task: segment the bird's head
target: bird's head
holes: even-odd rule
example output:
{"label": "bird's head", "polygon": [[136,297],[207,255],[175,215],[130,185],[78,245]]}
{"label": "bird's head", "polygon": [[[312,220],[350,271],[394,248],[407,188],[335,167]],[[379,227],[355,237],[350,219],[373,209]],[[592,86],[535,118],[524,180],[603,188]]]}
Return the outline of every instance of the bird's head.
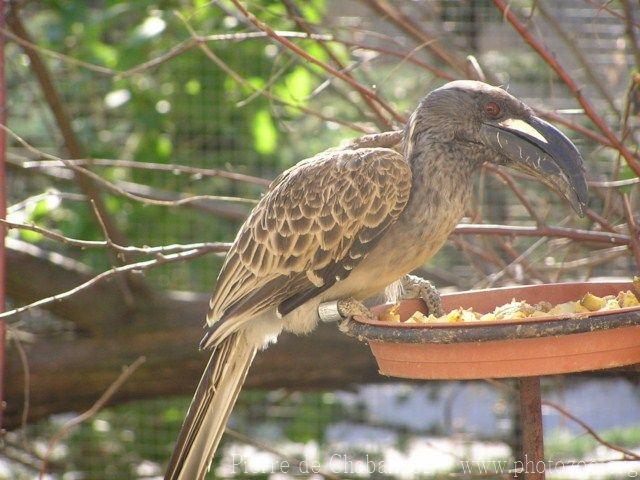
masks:
{"label": "bird's head", "polygon": [[478,81],[453,81],[433,91],[423,99],[408,123],[406,134],[407,155],[413,147],[429,139],[445,142],[462,142],[472,145],[476,161],[504,165],[532,175],[562,195],[581,216],[586,205],[588,193],[582,157],[571,141],[555,127],[534,115],[530,108],[504,90]]}

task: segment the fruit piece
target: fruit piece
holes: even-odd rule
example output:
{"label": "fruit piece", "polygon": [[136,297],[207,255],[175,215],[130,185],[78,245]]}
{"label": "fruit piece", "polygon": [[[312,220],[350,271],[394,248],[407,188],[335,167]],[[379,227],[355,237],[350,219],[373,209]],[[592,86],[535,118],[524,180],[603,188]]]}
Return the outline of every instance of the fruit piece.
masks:
{"label": "fruit piece", "polygon": [[428,321],[428,317],[421,312],[420,311],[416,311],[405,323],[427,323]]}
{"label": "fruit piece", "polygon": [[607,311],[620,309],[620,305],[617,300],[618,299],[612,298],[608,299],[604,307],[599,310],[602,311]]}
{"label": "fruit piece", "polygon": [[590,311],[579,303],[580,302],[571,301],[556,305],[552,309],[547,312],[547,315],[554,316],[571,316],[576,313],[585,313]]}
{"label": "fruit piece", "polygon": [[530,305],[523,301],[518,301],[514,300],[508,304],[503,305],[496,308],[493,313],[495,314],[496,320],[508,320],[525,318],[536,310]]}
{"label": "fruit piece", "polygon": [[545,311],[539,310],[535,310],[530,316],[530,318],[535,318],[549,316],[549,313]]}
{"label": "fruit piece", "polygon": [[447,323],[459,323],[463,321],[461,313],[461,309],[455,309],[441,317],[439,317],[439,321]]}
{"label": "fruit piece", "polygon": [[632,307],[640,305],[638,299],[634,293],[630,291],[620,291],[617,297],[618,304],[623,308]]}
{"label": "fruit piece", "polygon": [[581,305],[590,311],[596,311],[602,308],[606,303],[605,299],[597,296],[590,293],[586,293],[583,297],[580,302]]}
{"label": "fruit piece", "polygon": [[434,315],[432,314],[431,314],[425,319],[425,323],[439,323],[440,321],[440,319]]}
{"label": "fruit piece", "polygon": [[494,313],[489,313],[485,314],[480,317],[480,321],[495,321],[496,319],[496,317]]}
{"label": "fruit piece", "polygon": [[640,276],[634,276],[632,281],[634,289],[639,296],[640,294]]}
{"label": "fruit piece", "polygon": [[398,312],[399,308],[399,304],[396,304],[380,315],[379,316],[379,320],[384,321],[397,323],[400,322],[400,316]]}
{"label": "fruit piece", "polygon": [[[533,306],[534,310],[534,314],[537,311],[544,313],[548,312],[553,306],[550,302],[546,301],[541,301],[534,305]],[[530,315],[533,316],[533,313]]]}
{"label": "fruit piece", "polygon": [[461,309],[460,315],[463,322],[474,322],[478,320],[475,313],[470,309]]}

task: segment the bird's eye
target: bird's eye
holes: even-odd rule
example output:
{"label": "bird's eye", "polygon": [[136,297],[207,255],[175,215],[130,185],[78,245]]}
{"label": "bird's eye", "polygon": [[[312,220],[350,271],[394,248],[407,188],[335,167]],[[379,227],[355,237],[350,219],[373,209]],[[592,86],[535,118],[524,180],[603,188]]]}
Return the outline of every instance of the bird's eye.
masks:
{"label": "bird's eye", "polygon": [[490,116],[495,118],[499,116],[501,112],[501,109],[499,105],[495,102],[489,102],[485,104],[484,109],[486,113]]}

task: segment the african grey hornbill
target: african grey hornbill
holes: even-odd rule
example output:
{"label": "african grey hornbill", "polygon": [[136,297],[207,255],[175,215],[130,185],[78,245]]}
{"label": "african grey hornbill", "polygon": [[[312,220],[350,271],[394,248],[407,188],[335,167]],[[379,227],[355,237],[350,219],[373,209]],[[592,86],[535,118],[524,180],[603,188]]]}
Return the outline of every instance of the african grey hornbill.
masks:
{"label": "african grey hornbill", "polygon": [[438,251],[460,219],[472,191],[474,174],[485,161],[507,166],[529,173],[563,195],[580,215],[588,197],[582,158],[572,143],[557,129],[533,115],[531,109],[503,90],[477,81],[453,81],[431,92],[417,106],[403,132],[364,137],[341,148],[331,149],[299,163],[277,177],[240,229],[218,277],[207,318],[208,329],[201,346],[215,348],[186,416],[165,479],[201,480],[205,475],[255,353],[285,330],[300,334],[310,332],[319,321],[318,306],[345,317],[356,314],[371,315],[361,301],[400,280],[400,296],[423,297],[431,311],[441,314],[440,297],[428,281],[406,274],[422,265]]}

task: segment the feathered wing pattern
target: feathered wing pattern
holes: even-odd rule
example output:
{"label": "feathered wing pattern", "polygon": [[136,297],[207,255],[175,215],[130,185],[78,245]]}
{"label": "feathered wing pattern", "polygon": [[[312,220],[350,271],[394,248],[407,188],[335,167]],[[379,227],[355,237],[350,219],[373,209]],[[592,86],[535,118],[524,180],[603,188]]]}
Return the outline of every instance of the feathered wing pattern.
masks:
{"label": "feathered wing pattern", "polygon": [[411,171],[401,154],[387,148],[361,148],[354,150],[330,150],[296,165],[277,178],[239,231],[219,277],[207,317],[210,325],[235,319],[242,321],[269,308],[279,307],[280,313],[285,314],[340,280],[345,279],[376,243],[384,231],[399,215],[408,201],[411,185]]}
{"label": "feathered wing pattern", "polygon": [[299,163],[278,177],[242,226],[228,254],[218,279],[207,317],[211,329],[203,340],[203,346],[216,346],[186,416],[166,474],[165,480],[202,480],[211,461],[256,350],[255,345],[249,345],[242,329],[249,329],[255,316],[274,307],[286,314],[345,277],[366,257],[387,227],[399,216],[408,201],[411,185],[411,171],[404,159],[397,151],[385,148],[357,148],[379,140],[365,139],[364,143],[353,142],[348,149],[334,149]]}

